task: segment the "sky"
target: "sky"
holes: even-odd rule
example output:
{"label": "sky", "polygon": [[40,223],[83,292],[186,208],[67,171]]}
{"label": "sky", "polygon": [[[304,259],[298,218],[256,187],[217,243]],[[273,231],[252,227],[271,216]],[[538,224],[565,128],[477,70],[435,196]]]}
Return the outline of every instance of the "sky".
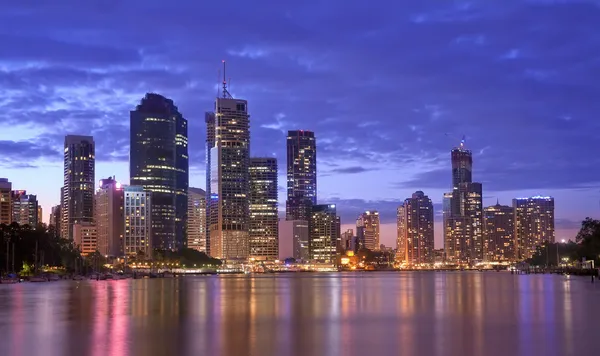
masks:
{"label": "sky", "polygon": [[381,243],[394,247],[396,207],[418,189],[432,198],[436,214],[436,248],[442,248],[441,207],[443,193],[451,190],[450,150],[465,136],[467,148],[473,151],[473,180],[483,183],[484,205],[511,204],[511,198],[538,195],[555,197],[557,239],[574,237],[583,218],[600,214],[600,162],[598,134],[600,127],[600,32],[600,1],[569,0],[393,1],[252,1],[62,0],[58,1],[3,1],[0,20],[0,177],[9,178],[15,188],[39,195],[46,222],[52,205],[58,204],[62,179],[62,151],[65,134],[94,135],[96,143],[96,180],[113,175],[128,183],[129,114],[147,92],[157,92],[172,99],[189,122],[190,186],[205,188],[205,135],[204,112],[211,110],[216,96],[222,59],[227,61],[227,75],[233,97],[246,99],[251,117],[251,151],[253,156],[276,156],[279,161],[280,209],[285,210],[285,137],[288,129],[314,130],[318,141],[318,202],[337,204],[344,228],[351,228],[359,212],[378,209],[382,219]]}

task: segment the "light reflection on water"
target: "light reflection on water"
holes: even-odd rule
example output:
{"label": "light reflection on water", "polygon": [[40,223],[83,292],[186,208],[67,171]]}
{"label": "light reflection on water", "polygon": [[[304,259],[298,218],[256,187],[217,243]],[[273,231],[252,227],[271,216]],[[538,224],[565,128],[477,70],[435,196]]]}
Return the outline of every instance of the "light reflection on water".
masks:
{"label": "light reflection on water", "polygon": [[413,272],[404,273],[283,274],[279,275],[189,277],[185,278],[107,281],[59,282],[34,284],[0,285],[0,355],[7,355],[274,355],[493,355],[575,355],[598,349],[597,321],[600,316],[600,285],[591,284],[589,280],[551,275],[516,276],[505,273],[454,272],[449,273]]}

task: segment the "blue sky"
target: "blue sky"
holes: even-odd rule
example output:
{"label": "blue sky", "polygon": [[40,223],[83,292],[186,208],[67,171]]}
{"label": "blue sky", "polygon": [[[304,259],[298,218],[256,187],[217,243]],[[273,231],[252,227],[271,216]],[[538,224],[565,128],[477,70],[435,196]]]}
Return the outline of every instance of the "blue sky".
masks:
{"label": "blue sky", "polygon": [[[204,188],[204,112],[212,109],[222,59],[227,59],[232,95],[249,100],[253,155],[277,156],[281,173],[285,172],[285,134],[288,129],[314,130],[318,138],[319,201],[337,204],[346,228],[362,210],[380,210],[383,220],[382,243],[395,244],[395,208],[416,190],[422,190],[432,198],[437,209],[436,244],[441,248],[441,198],[451,185],[450,150],[464,134],[474,154],[474,180],[483,183],[486,206],[528,195],[550,195],[556,198],[557,238],[573,237],[582,219],[600,213],[599,145],[597,137],[600,126],[600,33],[600,1],[533,0],[437,1],[249,1],[239,2],[106,0],[102,1],[61,0],[49,2],[15,1],[4,3],[0,15],[0,177],[8,177],[16,188],[37,194],[48,216],[50,206],[58,203],[62,181],[62,149],[64,134],[91,134],[97,139],[97,180],[112,174],[125,183],[128,179],[128,114],[148,91],[171,97],[189,122],[190,185]],[[280,188],[280,203],[284,204],[284,191]],[[280,173],[281,187],[286,178]]]}

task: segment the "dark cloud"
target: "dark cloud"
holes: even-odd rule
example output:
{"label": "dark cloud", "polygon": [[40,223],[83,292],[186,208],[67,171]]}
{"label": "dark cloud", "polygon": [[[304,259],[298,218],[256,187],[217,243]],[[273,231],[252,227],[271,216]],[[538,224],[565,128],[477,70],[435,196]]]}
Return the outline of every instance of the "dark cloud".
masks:
{"label": "dark cloud", "polygon": [[61,157],[61,152],[55,147],[49,146],[42,142],[28,141],[20,141],[0,140],[0,166],[7,168],[36,168],[35,161],[39,159],[45,159],[54,160]]}
{"label": "dark cloud", "polygon": [[328,173],[339,174],[354,174],[366,172],[370,171],[371,170],[364,167],[358,166],[352,166],[350,167],[336,168],[329,171],[328,172]]}

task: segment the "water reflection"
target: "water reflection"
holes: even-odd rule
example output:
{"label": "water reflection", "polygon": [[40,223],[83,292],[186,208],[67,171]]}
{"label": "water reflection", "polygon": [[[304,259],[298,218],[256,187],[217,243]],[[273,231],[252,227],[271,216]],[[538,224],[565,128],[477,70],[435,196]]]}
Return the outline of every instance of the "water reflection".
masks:
{"label": "water reflection", "polygon": [[600,315],[600,287],[581,279],[547,275],[517,276],[506,273],[440,273],[399,273],[311,274],[210,277],[140,280],[65,282],[0,286],[0,335],[2,355],[293,355],[512,355],[564,355],[586,353],[598,347],[593,323]]}

